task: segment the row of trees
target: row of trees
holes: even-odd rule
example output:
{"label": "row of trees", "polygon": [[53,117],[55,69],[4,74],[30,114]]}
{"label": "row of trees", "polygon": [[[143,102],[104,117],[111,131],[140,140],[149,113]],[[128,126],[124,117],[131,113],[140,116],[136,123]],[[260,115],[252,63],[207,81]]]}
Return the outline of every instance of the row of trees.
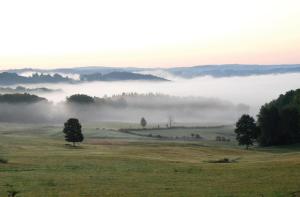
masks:
{"label": "row of trees", "polygon": [[247,148],[255,142],[262,146],[283,145],[296,143],[300,143],[300,89],[288,91],[285,95],[280,95],[277,99],[270,102],[262,106],[258,115],[257,116],[257,122],[255,122],[254,118],[248,115],[244,115],[237,121],[235,131],[237,135],[236,137],[240,145],[246,145]]}
{"label": "row of trees", "polygon": [[[65,135],[65,139],[67,142],[71,142],[75,147],[76,143],[82,142],[84,140],[84,136],[83,136],[81,128],[83,128],[82,127],[78,119],[74,118],[71,118],[67,120],[68,121],[64,123],[64,127],[63,132]],[[146,127],[147,123],[146,119],[143,116],[140,121],[141,126],[144,128]]]}
{"label": "row of trees", "polygon": [[[278,99],[272,101],[262,106],[258,115],[257,116],[257,123],[254,118],[245,114],[240,117],[236,124],[236,130],[235,128],[236,138],[240,145],[245,145],[247,149],[256,142],[260,145],[263,146],[282,145],[296,143],[300,143],[300,89],[288,92],[284,95],[280,95]],[[81,126],[78,119],[71,118],[65,123],[63,133],[64,131],[66,141],[71,142],[75,145],[75,143],[83,141],[83,136],[81,130]],[[146,118],[142,117],[140,121],[141,126],[145,128],[147,124]],[[169,126],[171,127],[173,119],[169,117]],[[92,98],[86,98],[85,99],[91,102]],[[79,100],[83,97],[79,96]]]}
{"label": "row of trees", "polygon": [[[166,125],[167,128],[171,128],[173,126],[174,122],[174,120],[172,116],[169,116],[168,119],[168,121]],[[143,117],[142,117],[140,121],[140,125],[144,128],[146,127],[147,123],[146,119]],[[159,125],[158,126],[159,128]]]}

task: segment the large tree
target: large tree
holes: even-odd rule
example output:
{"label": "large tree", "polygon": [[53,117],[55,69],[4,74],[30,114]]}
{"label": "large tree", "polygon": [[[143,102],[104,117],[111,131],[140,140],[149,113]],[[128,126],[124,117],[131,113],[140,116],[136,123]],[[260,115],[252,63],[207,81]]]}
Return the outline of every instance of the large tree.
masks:
{"label": "large tree", "polygon": [[245,114],[241,116],[241,118],[237,121],[236,126],[235,132],[236,134],[236,138],[239,143],[239,145],[246,145],[246,149],[248,149],[251,144],[252,146],[254,142],[257,135],[257,126],[256,126],[254,118],[248,115]]}
{"label": "large tree", "polygon": [[80,124],[78,119],[72,118],[71,118],[66,122],[64,123],[64,127],[63,132],[65,135],[65,140],[68,142],[72,142],[74,147],[76,144],[76,142],[82,142],[84,138],[84,137],[81,130],[81,124]]}

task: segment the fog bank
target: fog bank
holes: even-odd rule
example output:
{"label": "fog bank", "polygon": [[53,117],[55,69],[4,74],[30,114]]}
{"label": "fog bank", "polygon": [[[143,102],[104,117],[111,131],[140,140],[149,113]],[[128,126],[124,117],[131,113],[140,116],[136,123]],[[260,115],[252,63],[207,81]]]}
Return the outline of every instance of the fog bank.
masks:
{"label": "fog bank", "polygon": [[[65,97],[77,93],[86,94],[101,97],[106,95],[109,96],[126,92],[149,93],[149,92],[166,94],[175,96],[215,98],[229,101],[235,104],[243,103],[249,105],[251,114],[255,115],[258,111],[261,105],[271,100],[276,98],[281,94],[289,90],[299,88],[300,74],[297,73],[293,74],[263,75],[258,76],[240,77],[217,78],[209,77],[209,76],[190,79],[182,79],[178,78],[168,82],[156,82],[134,81],[110,82],[96,82],[77,84],[47,84],[47,88],[59,89],[63,89],[63,92],[55,94],[47,94],[41,95],[54,102],[59,102],[65,99]],[[42,85],[27,85],[27,87],[36,87]]]}
{"label": "fog bank", "polygon": [[44,101],[30,104],[26,103],[11,104],[5,103],[0,103],[0,121],[5,122],[40,123],[47,123],[51,122],[56,123],[62,123],[71,117],[79,118],[83,122],[115,121],[134,122],[139,122],[141,117],[145,117],[148,122],[154,124],[160,124],[164,126],[168,121],[171,116],[174,124],[187,123],[196,123],[200,125],[208,125],[233,124],[240,115],[249,111],[249,107],[243,104],[235,105],[230,102],[218,99],[210,99],[198,97],[178,97],[163,95],[159,95],[149,94],[145,95],[135,94],[122,95],[103,98],[95,98],[95,103],[86,103],[82,104],[66,102],[54,103]]}

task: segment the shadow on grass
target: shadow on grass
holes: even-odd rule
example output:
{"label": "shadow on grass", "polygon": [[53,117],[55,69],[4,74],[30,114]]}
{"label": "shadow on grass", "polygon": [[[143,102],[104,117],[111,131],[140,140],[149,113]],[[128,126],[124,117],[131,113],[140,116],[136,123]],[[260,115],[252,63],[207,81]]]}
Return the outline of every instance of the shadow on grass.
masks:
{"label": "shadow on grass", "polygon": [[228,158],[221,158],[223,159],[213,160],[205,161],[208,163],[237,163],[241,158],[230,159]]}
{"label": "shadow on grass", "polygon": [[300,195],[300,190],[298,191],[292,192],[290,196],[293,197],[299,197]]}
{"label": "shadow on grass", "polygon": [[8,160],[4,158],[1,158],[0,156],[0,163],[3,164],[7,164],[8,162]]}
{"label": "shadow on grass", "polygon": [[18,193],[19,195],[20,191],[17,191],[14,187],[14,186],[10,184],[7,184],[4,186],[8,187],[7,193],[8,197],[16,197]]}
{"label": "shadow on grass", "polygon": [[297,144],[289,145],[274,146],[266,147],[258,147],[253,150],[264,152],[279,153],[279,154],[282,153],[287,153],[300,152],[300,143]]}
{"label": "shadow on grass", "polygon": [[74,146],[70,144],[66,144],[63,146],[69,149],[85,149],[83,147],[78,145]]}

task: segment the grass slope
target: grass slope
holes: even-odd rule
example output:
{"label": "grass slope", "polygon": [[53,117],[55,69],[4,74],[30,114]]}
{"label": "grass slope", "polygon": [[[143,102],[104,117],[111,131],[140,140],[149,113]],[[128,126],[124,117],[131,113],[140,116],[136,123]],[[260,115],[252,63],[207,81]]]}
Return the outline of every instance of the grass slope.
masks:
{"label": "grass slope", "polygon": [[[13,185],[14,189],[21,192],[16,196],[28,197],[41,196],[45,197],[50,196],[74,197],[79,196],[178,196],[292,196],[300,195],[300,151],[298,146],[291,147],[245,150],[234,146],[215,146],[201,141],[189,142],[174,142],[158,140],[150,140],[127,136],[113,139],[109,138],[109,132],[117,132],[114,130],[102,129],[101,124],[97,130],[94,125],[86,128],[86,141],[77,149],[66,147],[60,132],[61,128],[44,126],[1,124],[0,129],[0,158],[8,159],[8,163],[0,163],[0,196],[7,196],[8,184]],[[209,161],[216,161],[224,158],[238,161],[233,163],[212,163]],[[102,130],[106,132],[106,137],[97,136]],[[112,124],[103,127],[117,127]]]}

